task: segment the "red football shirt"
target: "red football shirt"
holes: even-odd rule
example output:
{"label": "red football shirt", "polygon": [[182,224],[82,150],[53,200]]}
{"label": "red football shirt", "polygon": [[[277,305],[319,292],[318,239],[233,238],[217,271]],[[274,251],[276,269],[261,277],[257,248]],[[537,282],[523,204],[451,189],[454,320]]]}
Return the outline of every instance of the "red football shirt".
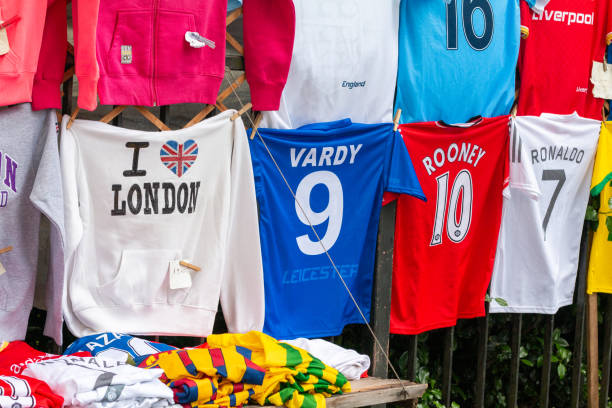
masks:
{"label": "red football shirt", "polygon": [[396,220],[391,319],[391,332],[399,334],[417,334],[428,330],[455,325],[458,318],[470,318],[484,315],[485,294],[491,277],[502,214],[503,192],[508,183],[509,165],[509,116],[480,119],[469,124],[452,126],[436,122],[420,123],[399,126],[404,140],[415,167],[416,172],[427,199],[427,203],[402,194],[398,199]]}
{"label": "red football shirt", "polygon": [[604,100],[593,98],[593,85],[590,80],[593,61],[603,62],[607,35],[612,29],[612,13],[608,9],[608,0],[551,0],[541,16],[534,12],[523,2],[521,6],[521,25],[522,41],[519,61],[520,89],[518,101],[518,115],[534,115],[538,116],[542,113],[570,114],[576,111],[580,116],[600,120]]}
{"label": "red football shirt", "polygon": [[[6,369],[14,373],[19,374],[25,369],[28,364],[36,363],[41,361],[58,358],[60,355],[51,354],[40,351],[33,348],[23,341],[14,341],[12,342],[8,342],[0,343],[0,369]],[[85,357],[91,357],[90,352],[79,352],[73,354],[74,356]]]}
{"label": "red football shirt", "polygon": [[30,408],[28,407],[45,408],[62,408],[64,401],[62,397],[54,393],[46,383],[31,377],[23,376],[6,369],[0,368],[0,401],[4,396],[8,401],[3,401],[9,403],[11,407]]}

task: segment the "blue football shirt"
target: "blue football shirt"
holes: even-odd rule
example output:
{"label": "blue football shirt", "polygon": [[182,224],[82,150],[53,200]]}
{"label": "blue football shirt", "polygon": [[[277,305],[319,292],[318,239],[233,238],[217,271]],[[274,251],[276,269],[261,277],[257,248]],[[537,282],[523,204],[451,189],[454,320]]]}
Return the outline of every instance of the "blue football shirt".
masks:
{"label": "blue football shirt", "polygon": [[266,305],[264,332],[279,339],[290,339],[298,337],[322,337],[340,334],[347,323],[364,323],[309,225],[311,223],[369,321],[377,230],[384,191],[409,194],[425,200],[410,158],[399,132],[394,132],[392,124],[358,124],[345,120],[309,125],[292,130],[259,129],[260,134],[296,195],[294,199],[267,152],[264,144],[256,136],[250,143],[257,197],[260,208],[260,228]]}
{"label": "blue football shirt", "polygon": [[78,339],[71,343],[65,351],[64,355],[73,354],[79,352],[88,352],[92,355],[112,360],[126,362],[130,356],[137,365],[143,360],[150,355],[165,351],[175,350],[176,347],[161,343],[146,340],[126,334],[107,332],[86,336]]}
{"label": "blue football shirt", "polygon": [[520,15],[519,0],[402,0],[400,8],[399,59],[395,109],[402,108],[401,123],[406,123],[443,120],[448,123],[463,123],[475,116],[493,117],[508,114],[514,101],[515,87],[515,72],[518,58],[520,41]]}

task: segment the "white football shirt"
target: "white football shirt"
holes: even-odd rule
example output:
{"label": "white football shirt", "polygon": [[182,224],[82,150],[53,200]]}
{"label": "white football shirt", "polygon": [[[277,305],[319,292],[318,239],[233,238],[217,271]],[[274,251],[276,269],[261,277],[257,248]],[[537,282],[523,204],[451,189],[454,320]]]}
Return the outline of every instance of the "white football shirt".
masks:
{"label": "white football shirt", "polygon": [[398,54],[399,0],[374,1],[370,0],[294,0],[296,19],[296,28],[292,59],[289,73],[278,111],[264,112],[261,127],[285,129],[296,128],[306,124],[332,121],[348,118],[357,123],[374,123],[391,122],[397,72]]}
{"label": "white football shirt", "polygon": [[491,313],[535,313],[554,314],[561,307],[572,303],[577,270],[580,240],[589,193],[590,182],[601,122],[580,117],[575,113],[571,115],[543,114],[539,117],[531,116],[517,117],[515,121],[519,144],[524,146],[527,157],[521,157],[521,161],[526,161],[524,168],[532,167],[541,195],[536,201],[533,195],[517,189],[511,189],[511,195],[505,201],[493,275],[490,288],[490,297],[505,299],[507,307],[492,301],[490,308]]}

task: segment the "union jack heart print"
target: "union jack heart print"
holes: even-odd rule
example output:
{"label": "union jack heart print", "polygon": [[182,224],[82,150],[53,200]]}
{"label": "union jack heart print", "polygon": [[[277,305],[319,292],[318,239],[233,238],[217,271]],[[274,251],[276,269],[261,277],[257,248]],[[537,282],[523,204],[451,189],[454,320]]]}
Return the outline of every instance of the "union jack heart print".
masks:
{"label": "union jack heart print", "polygon": [[162,147],[160,151],[160,158],[163,164],[170,170],[179,177],[182,177],[191,167],[197,159],[198,150],[198,146],[195,141],[190,139],[181,144],[176,141],[167,141]]}

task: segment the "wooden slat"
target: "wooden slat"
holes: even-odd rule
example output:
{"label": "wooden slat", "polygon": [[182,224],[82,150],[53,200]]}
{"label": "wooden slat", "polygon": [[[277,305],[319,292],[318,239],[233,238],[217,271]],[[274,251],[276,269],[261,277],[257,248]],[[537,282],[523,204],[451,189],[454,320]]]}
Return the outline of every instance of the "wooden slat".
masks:
{"label": "wooden slat", "polygon": [[141,114],[143,116],[159,129],[163,131],[168,131],[171,129],[167,126],[158,118],[151,112],[149,110],[142,106],[134,106],[136,110],[138,110]]}
{"label": "wooden slat", "polygon": [[545,320],[545,332],[544,339],[543,360],[540,387],[539,408],[547,408],[549,404],[550,390],[551,366],[551,362],[553,343],[554,315],[547,315],[543,317]]}
{"label": "wooden slat", "polygon": [[244,50],[243,46],[239,43],[239,41],[234,38],[229,32],[226,32],[226,40],[239,54],[244,55]]}
{"label": "wooden slat", "polygon": [[223,101],[232,94],[233,90],[237,89],[245,80],[246,78],[245,74],[241,74],[232,84],[232,85],[225,89],[218,95],[217,100],[218,101],[222,102]]}
{"label": "wooden slat", "polygon": [[[393,263],[394,234],[396,202],[392,202],[385,206],[381,210],[377,240],[376,257],[376,267],[374,281],[371,316],[371,324],[374,332],[385,352],[388,353],[389,349],[390,310],[391,304],[392,271]],[[376,377],[386,378],[388,371],[387,360],[385,356],[378,346],[373,341],[372,358],[372,374]]]}
{"label": "wooden slat", "polygon": [[602,378],[601,383],[600,408],[608,408],[608,400],[611,368],[612,346],[612,296],[599,294],[607,300],[606,311],[604,315],[604,327],[602,336],[603,340],[602,351],[602,358],[603,362],[601,378]]}
{"label": "wooden slat", "polygon": [[221,102],[217,102],[215,105],[219,111],[224,112],[222,111],[228,110],[228,107]]}
{"label": "wooden slat", "polygon": [[[427,388],[427,384],[416,384],[410,381],[402,380],[401,385],[398,380],[371,377],[351,382],[352,392],[340,395],[335,395],[325,399],[327,408],[348,408],[368,406],[395,402],[412,400],[421,397]],[[245,406],[245,408],[262,408],[255,405],[253,406]]]}
{"label": "wooden slat", "polygon": [[230,25],[232,23],[242,15],[243,11],[242,7],[239,7],[227,15],[226,20],[226,26]]}
{"label": "wooden slat", "polygon": [[513,322],[511,344],[512,355],[510,365],[510,377],[508,395],[508,408],[517,408],[518,404],[518,390],[520,366],[520,347],[521,341],[522,319],[522,314],[514,314],[512,317]]}
{"label": "wooden slat", "polygon": [[598,408],[599,404],[599,375],[598,352],[598,339],[597,298],[597,294],[589,294],[587,297],[587,382],[588,404],[588,408]]}
{"label": "wooden slat", "polygon": [[191,127],[192,126],[201,121],[211,112],[215,109],[215,105],[208,105],[203,109],[190,120],[184,127],[185,128]]}
{"label": "wooden slat", "polygon": [[[232,84],[232,85],[223,90],[217,97],[217,103],[224,101],[228,97],[232,94],[233,90],[237,88],[244,82],[246,77],[242,73]],[[208,105],[203,109],[190,120],[183,128],[187,128],[192,126],[202,120],[215,109],[215,105]]]}
{"label": "wooden slat", "polygon": [[245,113],[250,109],[252,108],[252,104],[250,101],[243,106],[237,112],[233,114],[231,118],[230,118],[232,121],[235,120],[241,116]]}
{"label": "wooden slat", "polygon": [[571,391],[570,408],[579,408],[580,398],[580,392],[582,383],[581,366],[583,354],[583,350],[585,325],[585,303],[586,281],[586,273],[588,258],[588,226],[585,224],[583,228],[580,247],[579,261],[577,279],[577,285],[575,293],[576,321],[574,334],[575,338],[572,356],[572,384]]}
{"label": "wooden slat", "polygon": [[488,302],[486,305],[486,313],[484,317],[478,319],[478,334],[477,357],[476,379],[475,390],[475,407],[480,408],[484,407],[486,379],[487,346],[488,344],[488,328],[489,324],[488,307]]}
{"label": "wooden slat", "polygon": [[450,407],[451,401],[452,366],[453,364],[453,340],[455,327],[449,327],[451,328],[445,329],[444,336],[443,364],[442,391],[443,402],[446,407]]}
{"label": "wooden slat", "polygon": [[99,121],[104,123],[108,123],[112,120],[118,115],[122,113],[122,112],[128,107],[124,105],[120,105],[115,107],[112,111],[102,117]]}
{"label": "wooden slat", "polygon": [[367,406],[378,404],[382,404],[406,400],[415,399],[423,395],[427,388],[427,384],[417,384],[407,381],[402,382],[408,394],[404,395],[404,389],[397,380],[393,380],[389,379],[385,380],[372,377],[350,383],[352,387],[352,392],[343,395],[335,396],[326,399],[326,406],[329,408],[347,408]]}

